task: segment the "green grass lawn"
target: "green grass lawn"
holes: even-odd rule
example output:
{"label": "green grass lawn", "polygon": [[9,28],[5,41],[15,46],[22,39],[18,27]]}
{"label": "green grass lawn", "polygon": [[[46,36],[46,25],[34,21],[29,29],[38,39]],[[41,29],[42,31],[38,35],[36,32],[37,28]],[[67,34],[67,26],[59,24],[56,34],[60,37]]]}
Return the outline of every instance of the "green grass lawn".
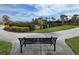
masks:
{"label": "green grass lawn", "polygon": [[44,33],[52,32],[64,30],[71,29],[79,26],[73,25],[61,25],[63,26],[58,26],[50,28],[45,29],[41,29],[33,31],[33,32]]}
{"label": "green grass lawn", "polygon": [[70,45],[69,46],[76,55],[79,55],[79,36],[74,38],[68,39],[67,39],[64,41],[68,44],[66,45]]}
{"label": "green grass lawn", "polygon": [[12,44],[8,42],[0,41],[0,55],[9,55],[10,53]]}

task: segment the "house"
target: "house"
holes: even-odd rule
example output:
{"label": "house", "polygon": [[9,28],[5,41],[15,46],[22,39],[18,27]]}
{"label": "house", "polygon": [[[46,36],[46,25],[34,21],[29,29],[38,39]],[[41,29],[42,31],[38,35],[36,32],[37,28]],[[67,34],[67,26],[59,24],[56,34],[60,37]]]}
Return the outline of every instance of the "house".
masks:
{"label": "house", "polygon": [[0,19],[0,25],[4,24],[3,23]]}
{"label": "house", "polygon": [[35,28],[38,29],[42,29],[47,28],[47,20],[41,19],[36,19],[32,21],[35,25]]}

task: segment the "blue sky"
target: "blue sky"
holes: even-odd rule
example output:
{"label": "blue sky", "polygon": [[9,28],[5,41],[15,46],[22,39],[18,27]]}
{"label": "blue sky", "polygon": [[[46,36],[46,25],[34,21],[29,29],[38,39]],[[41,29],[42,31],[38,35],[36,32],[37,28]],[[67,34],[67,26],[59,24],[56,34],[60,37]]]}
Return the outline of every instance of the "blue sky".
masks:
{"label": "blue sky", "polygon": [[79,5],[77,4],[0,4],[0,18],[1,20],[3,15],[7,15],[10,16],[10,20],[15,21],[31,21],[33,17],[34,18],[37,18],[42,16],[43,17],[55,17],[56,19],[60,18],[61,13],[62,14],[66,14],[65,15],[69,16],[69,19],[72,15],[77,14],[79,14]]}

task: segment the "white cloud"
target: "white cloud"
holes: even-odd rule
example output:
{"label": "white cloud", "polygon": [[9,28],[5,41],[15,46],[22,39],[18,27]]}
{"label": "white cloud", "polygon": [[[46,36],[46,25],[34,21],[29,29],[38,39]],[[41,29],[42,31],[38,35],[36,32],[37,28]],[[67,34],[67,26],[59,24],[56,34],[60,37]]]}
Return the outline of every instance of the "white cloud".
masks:
{"label": "white cloud", "polygon": [[[17,8],[18,7],[14,8],[12,6],[12,8],[8,6],[6,7],[0,7],[0,11],[9,11],[10,12],[11,11],[18,12],[14,15],[8,14],[8,15],[12,16],[11,17],[11,19],[18,20],[18,19],[23,20],[31,20],[33,18],[43,16],[53,16],[57,18],[62,14],[65,14],[70,16],[76,13],[77,15],[79,13],[78,9],[79,11],[79,5],[75,5],[71,4],[73,5],[69,4],[56,4],[58,5],[54,4],[38,4],[34,5],[30,5],[33,6],[39,11],[36,11],[34,12],[21,7]],[[7,14],[8,13],[2,13],[4,14],[0,14],[1,15]],[[16,5],[15,4],[15,6],[16,6]],[[30,8],[30,7],[29,6],[29,8]]]}
{"label": "white cloud", "polygon": [[[65,12],[71,10],[75,9],[79,9],[79,5],[62,5],[64,4],[58,5],[54,5],[48,4],[50,5],[46,4],[48,5],[38,5],[34,6],[40,11],[35,12],[35,15],[42,16],[47,16],[54,15],[58,13],[63,14]],[[63,13],[62,13],[62,12],[63,12]]]}

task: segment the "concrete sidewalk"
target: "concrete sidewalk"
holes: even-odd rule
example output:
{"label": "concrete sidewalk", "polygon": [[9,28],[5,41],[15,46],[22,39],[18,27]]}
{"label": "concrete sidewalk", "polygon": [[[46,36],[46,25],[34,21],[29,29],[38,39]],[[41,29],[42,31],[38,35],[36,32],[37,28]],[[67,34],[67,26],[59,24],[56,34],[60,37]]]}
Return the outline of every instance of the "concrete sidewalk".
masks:
{"label": "concrete sidewalk", "polygon": [[21,55],[20,51],[20,47],[19,42],[17,38],[24,37],[45,37],[54,36],[58,37],[56,48],[57,48],[55,53],[53,50],[53,46],[51,46],[48,44],[44,45],[43,43],[41,47],[43,48],[41,49],[40,49],[40,45],[38,44],[27,45],[27,46],[23,48],[23,53],[21,54],[26,55],[40,55],[41,54],[40,50],[43,50],[42,51],[43,56],[44,55],[48,54],[55,55],[73,55],[74,54],[70,48],[70,47],[67,46],[65,42],[65,39],[70,38],[77,36],[79,36],[79,28],[76,28],[68,30],[61,31],[50,33],[17,33],[9,32],[2,30],[2,29],[1,27],[0,34],[0,40],[8,41],[12,43],[13,44],[12,48],[11,55]]}

